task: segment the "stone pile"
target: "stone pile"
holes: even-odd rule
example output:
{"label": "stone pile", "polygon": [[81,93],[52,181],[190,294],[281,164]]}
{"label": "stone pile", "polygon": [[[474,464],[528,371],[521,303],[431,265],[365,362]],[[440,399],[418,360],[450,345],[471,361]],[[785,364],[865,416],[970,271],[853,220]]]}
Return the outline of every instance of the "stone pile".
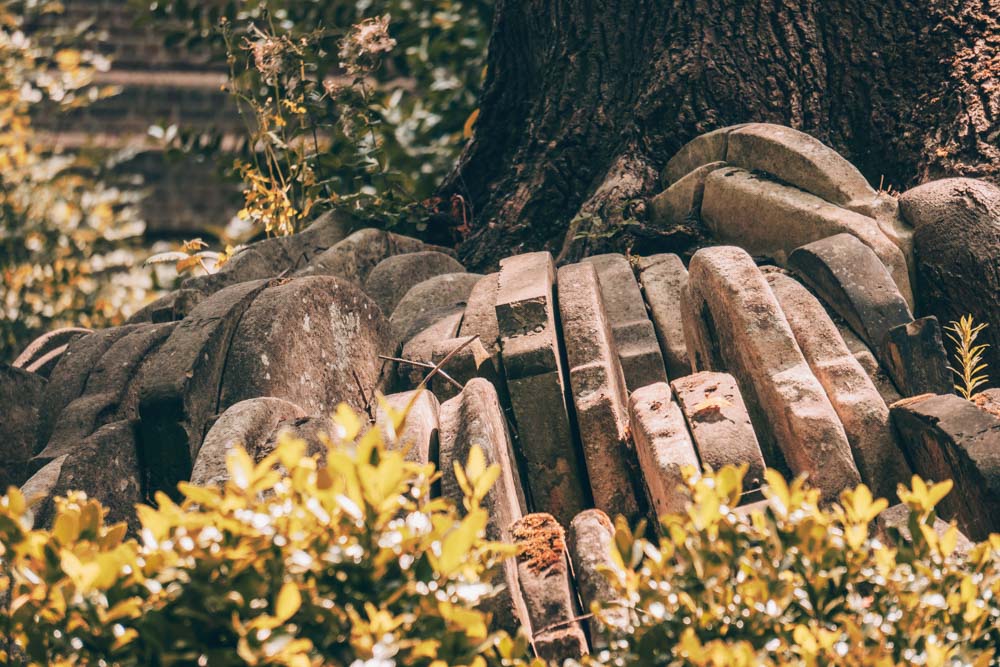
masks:
{"label": "stone pile", "polygon": [[[36,520],[49,520],[52,497],[75,487],[101,499],[116,519],[134,522],[133,505],[186,480],[215,485],[226,480],[225,453],[240,443],[258,460],[271,451],[283,430],[300,435],[316,453],[331,427],[328,415],[341,402],[374,416],[377,391],[395,408],[413,404],[402,438],[411,460],[436,463],[443,472],[439,493],[461,499],[453,468],[476,444],[503,472],[488,496],[488,537],[522,545],[521,555],[496,575],[504,591],[488,603],[497,627],[529,629],[543,658],[578,656],[592,649],[592,623],[577,618],[595,601],[608,601],[613,592],[598,571],[611,565],[611,515],[634,519],[682,510],[687,499],[679,487],[686,468],[746,465],[741,511],[760,502],[765,468],[808,475],[827,503],[861,481],[888,499],[913,474],[956,482],[939,512],[975,540],[1000,529],[1000,404],[988,391],[973,403],[953,395],[939,319],[970,311],[1000,334],[997,290],[948,286],[967,277],[995,281],[995,255],[977,251],[968,266],[941,232],[953,224],[982,234],[1000,234],[1000,191],[984,183],[960,179],[927,184],[895,198],[874,191],[855,168],[821,142],[788,128],[752,123],[718,130],[689,142],[665,167],[663,193],[651,200],[651,217],[663,225],[699,219],[719,243],[682,257],[605,255],[557,268],[547,251],[508,257],[492,275],[468,274],[449,250],[370,228],[348,234],[343,221],[326,215],[300,234],[253,244],[214,275],[191,279],[120,327],[101,331],[61,330],[38,339],[0,377],[5,413],[0,428],[0,480],[41,499]],[[422,394],[413,391],[436,363],[444,365]],[[899,506],[888,509],[880,525],[898,525]]]}

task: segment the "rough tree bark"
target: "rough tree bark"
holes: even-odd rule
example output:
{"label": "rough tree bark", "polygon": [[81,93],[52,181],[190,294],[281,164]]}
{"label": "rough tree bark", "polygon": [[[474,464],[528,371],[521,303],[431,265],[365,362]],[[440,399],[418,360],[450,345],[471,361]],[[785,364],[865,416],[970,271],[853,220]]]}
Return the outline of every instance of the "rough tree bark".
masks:
{"label": "rough tree bark", "polygon": [[644,200],[660,190],[658,171],[681,145],[699,134],[721,126],[750,121],[783,123],[813,134],[848,156],[877,187],[882,179],[897,189],[942,176],[965,175],[1000,181],[1000,0],[621,0],[498,0],[488,59],[489,67],[475,134],[441,191],[464,196],[472,212],[471,232],[460,250],[469,268],[485,269],[510,252],[548,248],[565,260],[642,241],[644,251],[689,249],[701,239],[697,226],[657,230],[643,221]]}

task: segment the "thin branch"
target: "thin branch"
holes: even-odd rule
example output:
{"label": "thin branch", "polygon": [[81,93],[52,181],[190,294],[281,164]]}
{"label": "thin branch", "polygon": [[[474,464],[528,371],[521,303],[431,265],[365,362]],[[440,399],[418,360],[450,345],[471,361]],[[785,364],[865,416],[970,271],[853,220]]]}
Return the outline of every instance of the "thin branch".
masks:
{"label": "thin branch", "polygon": [[[378,358],[387,361],[392,361],[406,364],[422,368],[431,369],[435,368],[434,364],[406,359],[402,358],[379,355]],[[451,383],[460,391],[464,388],[464,387],[443,370],[439,370],[439,374],[445,379]]]}

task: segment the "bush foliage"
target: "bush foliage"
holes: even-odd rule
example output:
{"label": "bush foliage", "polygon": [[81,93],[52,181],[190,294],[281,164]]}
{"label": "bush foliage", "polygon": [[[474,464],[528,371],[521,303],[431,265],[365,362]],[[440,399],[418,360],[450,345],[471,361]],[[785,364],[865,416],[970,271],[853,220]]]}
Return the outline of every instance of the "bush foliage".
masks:
{"label": "bush foliage", "polygon": [[113,92],[94,83],[94,74],[109,67],[106,57],[80,46],[79,30],[61,27],[59,21],[45,20],[47,15],[63,11],[61,4],[52,0],[1,0],[0,5],[0,271],[4,280],[0,289],[0,360],[8,360],[33,337],[48,329],[68,325],[98,327],[121,322],[154,287],[151,276],[140,268],[141,260],[136,258],[137,242],[145,227],[138,210],[139,193],[107,185],[104,181],[113,158],[86,151],[51,151],[50,142],[34,130],[31,114],[41,109],[57,114],[84,106]]}
{"label": "bush foliage", "polygon": [[[434,466],[409,462],[392,436],[405,416],[391,412],[392,427],[371,429],[345,407],[336,416],[338,433],[321,458],[307,455],[304,442],[287,439],[259,463],[237,448],[228,458],[229,480],[221,489],[182,484],[180,505],[161,495],[158,508],[139,507],[141,531],[128,539],[124,525],[106,526],[100,504],[78,493],[60,501],[52,530],[33,529],[25,498],[13,487],[0,502],[0,647],[4,663],[142,665],[477,665],[536,665],[526,639],[488,633],[488,619],[475,605],[493,592],[488,574],[511,548],[483,540],[487,511],[480,502],[498,474],[476,447],[459,475],[468,494],[461,509],[431,494]],[[837,506],[818,508],[818,493],[799,480],[787,484],[778,474],[768,473],[768,508],[735,513],[744,471],[730,468],[687,480],[692,502],[684,513],[663,517],[659,539],[645,539],[619,521],[608,575],[621,600],[592,609],[603,620],[609,648],[584,660],[590,665],[749,665],[753,664],[996,665],[1000,616],[1000,535],[963,554],[957,552],[958,530],[933,531],[934,507],[951,488],[948,482],[928,486],[918,478],[899,495],[910,508],[909,541],[898,537],[885,545],[872,535],[872,520],[887,504],[862,487],[844,492]]]}
{"label": "bush foliage", "polygon": [[422,232],[431,216],[464,212],[461,201],[439,202],[431,194],[454,162],[474,123],[477,96],[483,77],[493,0],[438,0],[429,3],[406,0],[268,0],[188,2],[184,0],[151,3],[144,0],[132,0],[143,6],[148,21],[165,35],[166,44],[203,49],[229,66],[228,89],[247,123],[247,136],[235,153],[223,152],[221,136],[180,130],[175,146],[210,154],[232,166],[243,183],[246,202],[242,215],[273,233],[288,234],[326,208],[363,212],[367,222]]}

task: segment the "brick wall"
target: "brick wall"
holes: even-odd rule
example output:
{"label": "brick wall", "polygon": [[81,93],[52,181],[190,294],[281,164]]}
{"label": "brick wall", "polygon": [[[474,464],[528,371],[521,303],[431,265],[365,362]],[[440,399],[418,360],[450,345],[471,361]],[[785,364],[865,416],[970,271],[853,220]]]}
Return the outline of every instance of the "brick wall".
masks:
{"label": "brick wall", "polygon": [[53,147],[98,146],[109,150],[126,149],[135,154],[118,168],[124,181],[142,177],[151,193],[143,206],[151,237],[186,237],[203,234],[205,226],[222,226],[238,210],[241,199],[236,188],[219,180],[213,165],[187,158],[180,162],[168,160],[156,141],[147,132],[151,125],[168,126],[172,124],[196,130],[220,130],[229,135],[240,136],[243,126],[229,97],[219,89],[225,78],[224,68],[209,62],[207,54],[181,47],[165,48],[162,38],[149,28],[136,25],[137,13],[127,0],[64,0],[65,12],[54,19],[69,25],[92,18],[100,36],[89,45],[112,58],[112,70],[99,76],[99,83],[120,87],[121,93],[68,116],[39,115],[34,122]]}

